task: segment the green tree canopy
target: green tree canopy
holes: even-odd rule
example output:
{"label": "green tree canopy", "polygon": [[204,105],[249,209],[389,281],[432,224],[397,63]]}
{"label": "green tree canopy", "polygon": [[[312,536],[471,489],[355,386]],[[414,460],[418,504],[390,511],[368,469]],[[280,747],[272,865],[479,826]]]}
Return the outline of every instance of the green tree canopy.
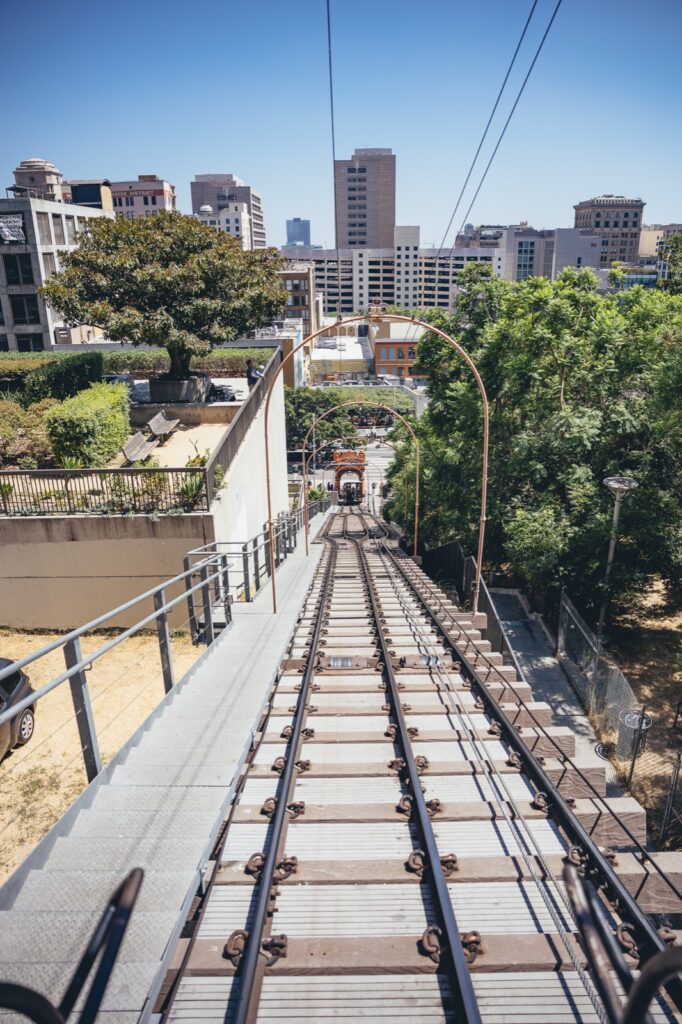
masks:
{"label": "green tree canopy", "polygon": [[667,265],[667,275],[663,283],[664,289],[671,294],[682,295],[682,235],[675,235],[668,238],[661,247],[661,258]]}
{"label": "green tree canopy", "polygon": [[[543,589],[564,584],[584,603],[596,605],[600,599],[613,503],[601,480],[608,475],[625,472],[635,477],[640,487],[623,502],[618,556],[612,580],[614,593],[628,593],[646,574],[657,573],[674,585],[682,583],[682,297],[638,287],[602,296],[592,271],[567,269],[552,283],[542,277],[515,284],[496,280],[486,267],[460,275],[461,290],[454,315],[435,311],[437,325],[461,342],[477,363],[490,400],[491,426],[490,465],[486,561],[493,566],[509,565],[530,587]],[[470,551],[475,549],[480,501],[482,422],[481,402],[470,371],[449,346],[434,335],[425,335],[418,349],[419,370],[430,375],[430,405],[416,426],[422,442],[424,539],[435,544],[459,537]],[[400,520],[403,469],[397,462],[393,469],[395,501],[388,513]],[[406,468],[408,484],[413,488],[413,472]]]}
{"label": "green tree canopy", "polygon": [[63,256],[64,270],[52,276],[42,289],[45,299],[71,325],[87,324],[102,328],[110,339],[167,348],[171,359],[170,376],[180,378],[188,376],[192,355],[205,355],[211,347],[271,321],[283,308],[285,297],[277,271],[283,264],[275,249],[244,251],[239,241],[183,215],[164,211],[151,217],[132,220],[100,218],[93,221],[85,234],[80,234],[78,248]]}

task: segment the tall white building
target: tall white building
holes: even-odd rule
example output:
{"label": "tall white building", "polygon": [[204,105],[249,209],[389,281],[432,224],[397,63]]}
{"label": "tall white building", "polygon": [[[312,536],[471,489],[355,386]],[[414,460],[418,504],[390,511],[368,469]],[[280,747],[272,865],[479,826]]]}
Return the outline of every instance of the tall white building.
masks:
{"label": "tall white building", "polygon": [[176,207],[176,191],[174,186],[166,180],[160,179],[155,175],[140,175],[136,180],[111,182],[110,186],[113,199],[114,211],[117,217],[125,218],[130,220],[146,216],[150,216],[163,210],[174,211]]}
{"label": "tall white building", "polygon": [[[491,249],[441,250],[419,247],[419,227],[395,227],[393,249],[346,248],[338,251],[340,268],[337,264],[337,250],[296,247],[296,259],[311,264],[314,268],[316,290],[324,295],[324,312],[328,314],[348,314],[378,304],[394,304],[409,308],[452,307],[456,275],[468,262],[486,262],[501,276],[502,255]],[[284,247],[281,254],[285,257],[291,252]]]}
{"label": "tall white building", "polygon": [[[533,276],[545,276],[552,279],[566,266],[599,268],[599,238],[576,229],[540,231],[524,226],[498,229],[493,235],[470,239],[453,248],[421,247],[418,226],[395,226],[394,245],[392,249],[339,249],[337,262],[337,250],[296,247],[296,259],[314,266],[316,290],[324,295],[324,313],[329,314],[349,314],[379,303],[414,309],[442,308],[453,309],[457,291],[457,274],[469,264],[480,263],[490,266],[495,275],[506,280],[521,281]],[[286,247],[280,251],[285,258],[292,253]]]}
{"label": "tall white building", "polygon": [[194,215],[201,223],[214,228],[218,232],[222,232],[241,240],[243,250],[249,250],[253,248],[250,216],[247,202],[236,202],[228,204],[221,209],[216,211],[208,204],[201,207],[198,213]]}
{"label": "tall white building", "polygon": [[77,247],[77,236],[93,218],[114,216],[111,212],[50,199],[31,197],[0,200],[0,351],[17,351],[24,352],[48,350],[54,345],[92,341],[102,332],[90,327],[68,328],[43,299],[37,290],[60,266],[63,254]]}

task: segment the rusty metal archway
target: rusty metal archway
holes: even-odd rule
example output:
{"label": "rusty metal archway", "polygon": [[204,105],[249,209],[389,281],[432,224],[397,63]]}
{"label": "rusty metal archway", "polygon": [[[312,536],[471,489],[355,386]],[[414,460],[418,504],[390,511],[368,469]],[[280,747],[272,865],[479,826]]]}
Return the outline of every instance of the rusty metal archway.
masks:
{"label": "rusty metal archway", "polygon": [[[416,454],[415,459],[415,513],[413,547],[413,557],[416,557],[418,549],[419,509],[420,490],[419,486],[420,476],[420,443],[412,426],[400,413],[382,403],[360,398],[361,399],[350,399],[331,407],[315,419],[314,423],[307,432],[302,443],[302,460],[304,467],[304,493],[307,493],[307,472],[305,462],[305,455],[310,434],[317,423],[339,409],[358,405],[369,406],[375,409],[389,412],[400,420],[406,428],[414,441]],[[309,525],[306,502],[304,518],[306,553],[309,549]]]}
{"label": "rusty metal archway", "polygon": [[[472,372],[481,397],[483,412],[483,439],[481,493],[481,505],[479,521],[479,534],[476,564],[476,575],[472,611],[477,612],[480,586],[485,535],[487,496],[489,429],[489,405],[483,381],[473,360],[462,346],[442,330],[416,317],[373,310],[369,313],[343,318],[339,316],[336,322],[337,326],[368,321],[372,323],[390,322],[402,322],[423,327],[426,331],[436,334],[457,351]],[[268,429],[270,404],[274,386],[285,367],[295,354],[319,336],[331,330],[328,324],[309,335],[296,345],[286,354],[273,375],[265,399],[264,422],[266,485],[271,559],[274,563],[274,530],[272,514],[272,500],[270,480],[269,435]],[[271,577],[273,604],[273,612],[277,611],[275,574],[273,569]]]}

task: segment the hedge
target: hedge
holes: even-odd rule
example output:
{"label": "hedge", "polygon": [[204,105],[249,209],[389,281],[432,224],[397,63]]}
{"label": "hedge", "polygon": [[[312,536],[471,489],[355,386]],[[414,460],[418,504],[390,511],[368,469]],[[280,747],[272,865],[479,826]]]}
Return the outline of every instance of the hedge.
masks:
{"label": "hedge", "polygon": [[[193,358],[191,366],[193,370],[208,371],[215,375],[220,375],[236,377],[246,375],[246,360],[251,359],[258,365],[265,365],[273,355],[275,349],[267,348],[242,348],[238,349],[215,349],[205,356]],[[169,359],[166,351],[161,349],[142,349],[138,348],[104,352],[104,373],[121,373],[132,372],[141,377],[165,373],[169,370]]]}
{"label": "hedge", "polygon": [[9,387],[14,388],[21,386],[32,372],[55,361],[62,357],[51,353],[31,353],[1,352],[0,357],[0,389],[4,390]]}
{"label": "hedge", "polygon": [[102,380],[104,359],[101,352],[91,351],[56,359],[32,371],[25,380],[24,397],[28,404],[47,398],[54,398],[61,400],[70,397],[87,388],[92,384]]}
{"label": "hedge", "polygon": [[[118,349],[93,353],[103,357],[103,374],[133,372],[141,377],[164,373],[169,370],[169,357],[164,349]],[[258,365],[265,365],[272,356],[274,348],[215,349],[206,356],[193,358],[192,368],[226,376],[245,376],[247,359],[251,358]],[[75,358],[68,353],[30,353],[2,352],[0,356],[0,390],[8,388],[20,388],[31,374],[38,369]]]}
{"label": "hedge", "polygon": [[57,462],[74,461],[84,468],[104,467],[119,451],[129,435],[129,391],[125,384],[96,384],[48,410],[46,417],[48,432]]}

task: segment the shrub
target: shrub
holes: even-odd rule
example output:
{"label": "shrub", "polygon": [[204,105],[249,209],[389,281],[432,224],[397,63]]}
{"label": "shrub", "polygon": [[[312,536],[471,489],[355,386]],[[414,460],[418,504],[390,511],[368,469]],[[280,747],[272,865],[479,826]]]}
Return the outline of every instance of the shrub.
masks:
{"label": "shrub", "polygon": [[103,373],[103,358],[101,352],[92,351],[55,359],[32,371],[26,378],[24,393],[25,400],[30,403],[49,397],[61,400],[76,394],[96,382],[100,381]]}
{"label": "shrub", "polygon": [[47,417],[47,427],[56,458],[60,460],[67,458],[78,459],[83,467],[103,467],[118,452],[129,434],[129,394],[126,384],[95,384],[49,410]]}
{"label": "shrub", "polygon": [[51,398],[24,408],[16,401],[6,400],[0,401],[0,466],[16,466],[22,469],[44,468],[50,466],[53,460],[53,452],[46,422],[46,414],[56,403]]}

